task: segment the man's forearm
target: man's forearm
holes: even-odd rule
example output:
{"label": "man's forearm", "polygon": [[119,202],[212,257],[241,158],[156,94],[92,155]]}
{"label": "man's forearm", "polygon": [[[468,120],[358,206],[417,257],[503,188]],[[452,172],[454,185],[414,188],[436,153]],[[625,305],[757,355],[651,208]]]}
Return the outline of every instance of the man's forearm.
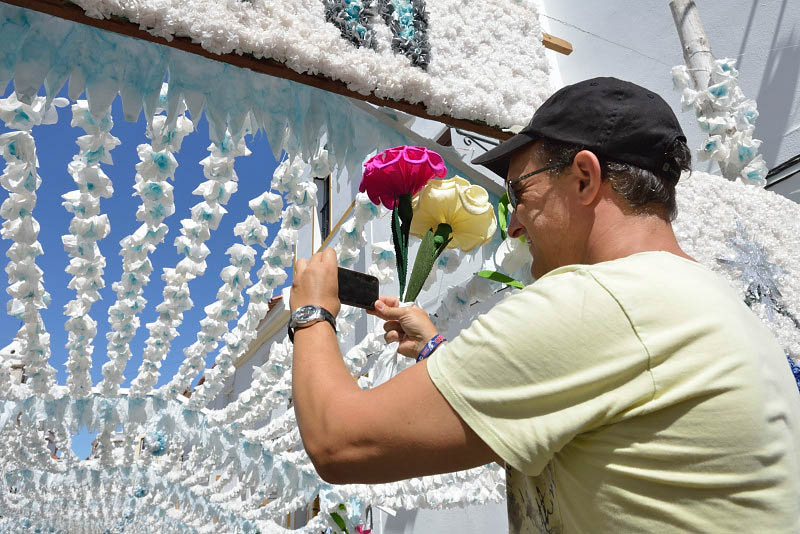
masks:
{"label": "man's forearm", "polygon": [[323,321],[306,328],[296,329],[294,340],[293,375],[293,400],[298,424],[305,447],[315,464],[326,451],[338,446],[336,440],[345,434],[342,430],[345,416],[341,401],[350,395],[361,391],[343,361],[335,333],[327,322]]}

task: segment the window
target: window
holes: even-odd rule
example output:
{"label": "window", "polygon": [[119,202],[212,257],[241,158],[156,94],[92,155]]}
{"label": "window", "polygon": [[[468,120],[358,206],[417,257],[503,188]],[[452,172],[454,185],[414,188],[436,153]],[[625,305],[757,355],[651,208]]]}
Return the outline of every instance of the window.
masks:
{"label": "window", "polygon": [[317,217],[319,222],[321,239],[324,241],[330,233],[331,225],[330,195],[331,189],[330,175],[326,177],[314,178],[314,181],[317,186]]}

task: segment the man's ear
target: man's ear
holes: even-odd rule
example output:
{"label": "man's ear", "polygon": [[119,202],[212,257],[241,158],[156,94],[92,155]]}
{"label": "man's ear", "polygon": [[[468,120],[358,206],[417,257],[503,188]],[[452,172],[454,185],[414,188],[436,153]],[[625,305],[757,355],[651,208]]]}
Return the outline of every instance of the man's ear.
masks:
{"label": "man's ear", "polygon": [[588,150],[582,150],[576,154],[572,164],[575,180],[574,184],[576,193],[581,204],[588,205],[594,202],[599,192],[602,179],[602,170],[599,160],[595,154]]}

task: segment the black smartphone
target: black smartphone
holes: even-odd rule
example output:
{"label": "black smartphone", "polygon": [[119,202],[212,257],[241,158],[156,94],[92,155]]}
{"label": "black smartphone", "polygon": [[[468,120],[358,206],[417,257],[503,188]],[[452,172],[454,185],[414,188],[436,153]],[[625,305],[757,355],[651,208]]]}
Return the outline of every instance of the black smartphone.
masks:
{"label": "black smartphone", "polygon": [[342,304],[370,310],[374,310],[374,304],[379,296],[379,280],[374,276],[338,267],[338,297]]}

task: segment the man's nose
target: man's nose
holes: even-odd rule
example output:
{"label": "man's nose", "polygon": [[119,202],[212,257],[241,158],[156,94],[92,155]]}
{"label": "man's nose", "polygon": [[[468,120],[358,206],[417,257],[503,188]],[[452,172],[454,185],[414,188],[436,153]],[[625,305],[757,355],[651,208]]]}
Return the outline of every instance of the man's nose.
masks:
{"label": "man's nose", "polygon": [[511,215],[507,229],[507,233],[510,237],[515,238],[522,236],[524,231],[524,227],[520,223],[518,219],[516,210],[514,210]]}

